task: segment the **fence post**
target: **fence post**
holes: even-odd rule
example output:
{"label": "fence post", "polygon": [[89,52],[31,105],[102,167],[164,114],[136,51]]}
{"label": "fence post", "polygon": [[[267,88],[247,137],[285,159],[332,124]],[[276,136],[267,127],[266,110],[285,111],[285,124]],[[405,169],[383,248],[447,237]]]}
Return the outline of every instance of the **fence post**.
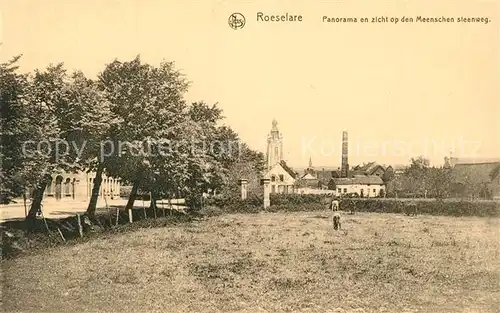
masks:
{"label": "fence post", "polygon": [[263,205],[264,209],[270,206],[270,194],[269,189],[270,179],[266,178],[262,178],[264,179],[261,179],[261,185],[263,185],[264,192],[264,196]]}

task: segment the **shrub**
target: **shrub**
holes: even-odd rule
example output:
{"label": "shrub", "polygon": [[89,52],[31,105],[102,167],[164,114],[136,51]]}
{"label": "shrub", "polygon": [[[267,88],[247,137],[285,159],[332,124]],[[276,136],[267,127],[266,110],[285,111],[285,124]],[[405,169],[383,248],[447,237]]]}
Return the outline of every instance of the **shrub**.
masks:
{"label": "shrub", "polygon": [[120,189],[120,197],[123,198],[129,198],[131,193],[132,187],[133,186],[121,186]]}
{"label": "shrub", "polygon": [[327,209],[331,199],[326,197],[323,195],[309,195],[287,194],[270,194],[270,207],[263,209],[263,197],[260,195],[250,195],[248,199],[244,200],[232,197],[222,196],[213,197],[206,199],[205,206],[208,212],[213,212],[214,208],[218,208],[225,213],[257,213],[266,211],[267,212],[280,212],[313,211]]}
{"label": "shrub", "polygon": [[205,216],[218,216],[223,214],[224,213],[222,209],[219,207],[211,205],[207,205],[202,208],[199,213]]}
{"label": "shrub", "polygon": [[263,202],[263,197],[261,196],[251,194],[246,200],[242,200],[238,198],[225,195],[220,195],[211,197],[204,200],[204,206],[216,206],[222,208],[237,206],[262,206]]}
{"label": "shrub", "polygon": [[294,205],[317,204],[327,204],[331,201],[331,197],[325,195],[307,194],[271,194],[270,199],[271,205]]}
{"label": "shrub", "polygon": [[269,212],[305,212],[310,211],[308,212],[324,210],[328,207],[321,203],[309,203],[307,204],[303,204],[281,205],[272,205],[264,211]]}

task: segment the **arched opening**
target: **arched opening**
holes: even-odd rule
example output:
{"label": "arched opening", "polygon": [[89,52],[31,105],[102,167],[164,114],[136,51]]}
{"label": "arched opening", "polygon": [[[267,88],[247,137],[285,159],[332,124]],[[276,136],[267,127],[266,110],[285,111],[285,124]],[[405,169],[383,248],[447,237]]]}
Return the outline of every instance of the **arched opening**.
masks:
{"label": "arched opening", "polygon": [[115,188],[116,183],[115,179],[110,179],[110,197],[112,201],[114,198],[115,189],[116,187]]}
{"label": "arched opening", "polygon": [[61,199],[62,195],[62,187],[63,177],[60,175],[59,174],[56,178],[55,185],[55,197],[57,200]]}
{"label": "arched opening", "polygon": [[71,195],[71,180],[68,176],[68,179],[67,177],[64,183],[64,191],[65,197],[70,197]]}

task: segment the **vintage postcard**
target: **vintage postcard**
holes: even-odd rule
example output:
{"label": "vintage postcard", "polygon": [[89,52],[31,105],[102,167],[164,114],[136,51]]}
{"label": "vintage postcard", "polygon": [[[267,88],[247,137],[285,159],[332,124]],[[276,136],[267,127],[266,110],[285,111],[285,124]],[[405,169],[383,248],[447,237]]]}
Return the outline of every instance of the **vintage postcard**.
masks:
{"label": "vintage postcard", "polygon": [[1,124],[0,175],[1,274],[1,304],[4,312],[301,312],[308,313],[359,312],[500,312],[500,0],[315,1],[131,0],[1,0],[0,5],[0,86]]}

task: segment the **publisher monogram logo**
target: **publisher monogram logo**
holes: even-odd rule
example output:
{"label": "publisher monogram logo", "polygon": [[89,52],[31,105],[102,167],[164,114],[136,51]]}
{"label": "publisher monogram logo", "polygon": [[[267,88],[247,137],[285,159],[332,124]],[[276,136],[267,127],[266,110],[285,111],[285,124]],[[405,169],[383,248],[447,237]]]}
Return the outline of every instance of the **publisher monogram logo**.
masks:
{"label": "publisher monogram logo", "polygon": [[229,16],[228,23],[230,27],[236,30],[239,29],[243,28],[245,26],[246,20],[244,16],[240,13],[234,13]]}

